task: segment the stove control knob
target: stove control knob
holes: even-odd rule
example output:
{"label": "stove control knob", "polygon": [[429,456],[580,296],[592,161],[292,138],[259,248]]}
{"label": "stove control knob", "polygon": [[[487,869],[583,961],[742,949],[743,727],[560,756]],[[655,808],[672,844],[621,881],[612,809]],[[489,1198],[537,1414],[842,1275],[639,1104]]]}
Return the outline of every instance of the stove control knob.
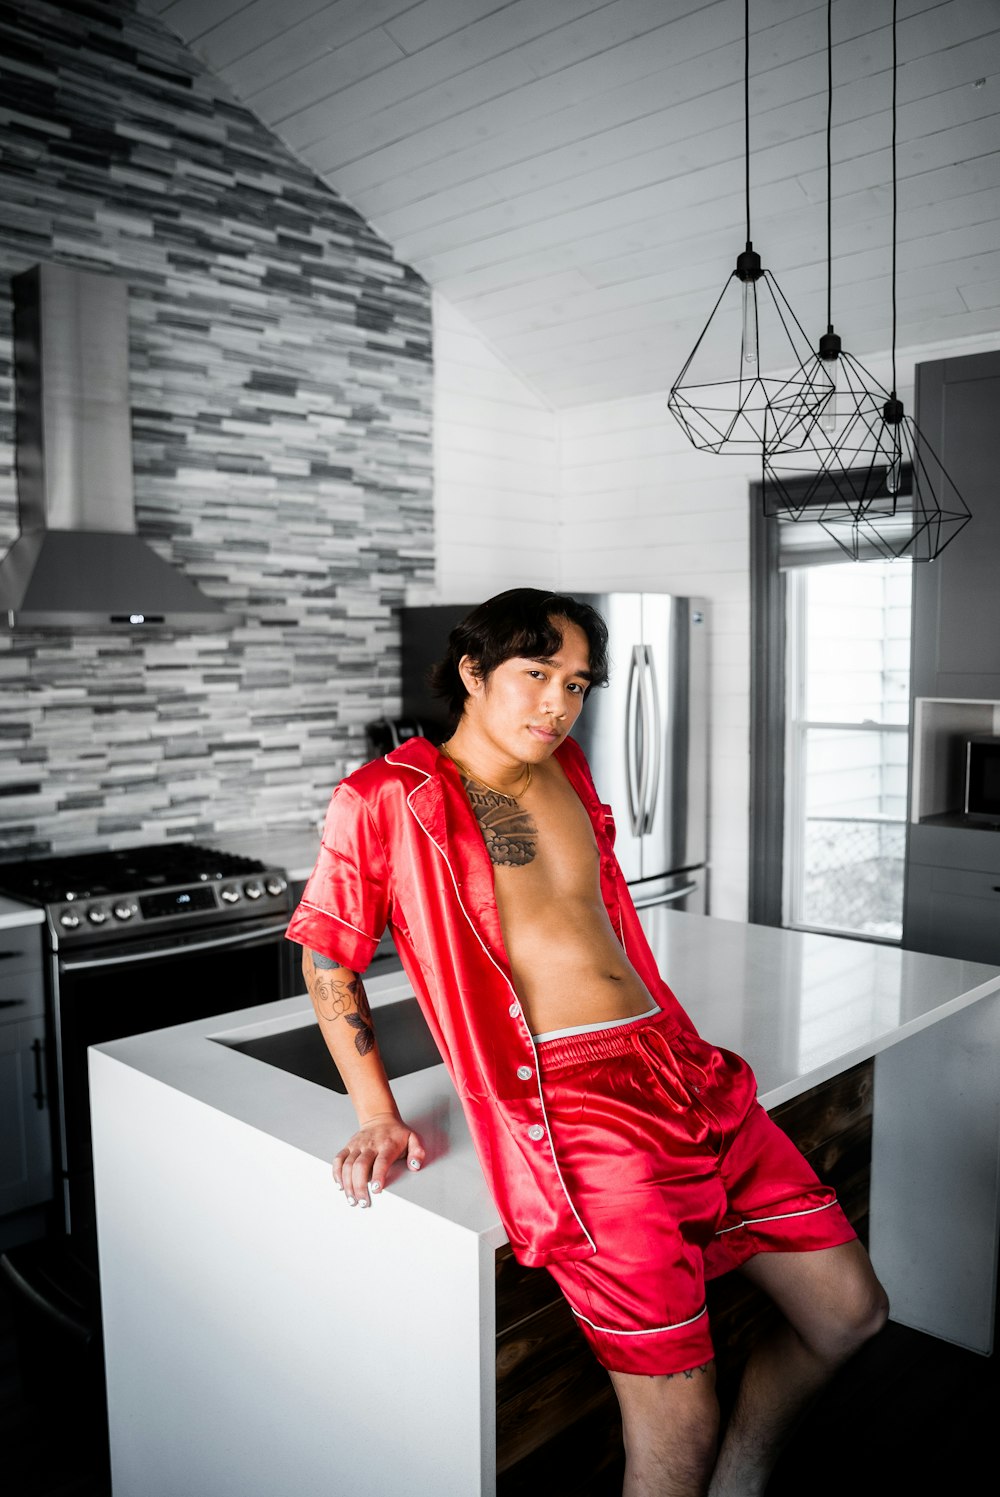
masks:
{"label": "stove control knob", "polygon": [[264,891],[264,885],[258,880],[251,880],[244,884],[243,891],[247,898],[252,900],[256,900],[260,898]]}
{"label": "stove control knob", "polygon": [[286,880],[280,876],[272,875],[265,880],[264,886],[268,895],[276,897],[282,894],[287,887]]}
{"label": "stove control knob", "polygon": [[231,905],[237,903],[241,897],[241,892],[238,886],[230,884],[223,886],[220,890],[220,896],[223,902]]}
{"label": "stove control knob", "polygon": [[80,917],[74,910],[64,910],[59,917],[59,922],[62,927],[67,930],[76,930],[80,924]]}
{"label": "stove control knob", "polygon": [[101,905],[91,905],[86,911],[88,920],[95,925],[102,925],[108,920],[108,912],[107,908]]}
{"label": "stove control knob", "polygon": [[115,918],[119,921],[127,921],[133,918],[138,912],[138,907],[133,901],[123,900],[115,903],[112,911]]}

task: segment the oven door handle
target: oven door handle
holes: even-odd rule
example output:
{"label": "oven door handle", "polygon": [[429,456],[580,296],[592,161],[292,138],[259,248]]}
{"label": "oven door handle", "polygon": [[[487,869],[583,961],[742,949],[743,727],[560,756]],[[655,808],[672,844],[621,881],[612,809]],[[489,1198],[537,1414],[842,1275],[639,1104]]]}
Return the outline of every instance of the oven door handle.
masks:
{"label": "oven door handle", "polygon": [[145,950],[133,948],[119,955],[97,954],[84,959],[60,958],[60,969],[67,973],[118,965],[145,962],[227,947],[249,947],[272,939],[275,935],[284,933],[290,917],[283,917],[280,921],[271,923],[266,926],[258,925],[252,930],[230,935],[220,935],[204,940]]}

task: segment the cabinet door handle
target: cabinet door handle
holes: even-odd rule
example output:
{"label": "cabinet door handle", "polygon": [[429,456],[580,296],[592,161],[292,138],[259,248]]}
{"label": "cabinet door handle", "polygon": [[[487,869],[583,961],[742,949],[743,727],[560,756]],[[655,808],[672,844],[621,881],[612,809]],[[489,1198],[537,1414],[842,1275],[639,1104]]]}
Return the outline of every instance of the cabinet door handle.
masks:
{"label": "cabinet door handle", "polygon": [[41,1039],[37,1038],[32,1041],[31,1047],[34,1059],[35,1079],[35,1089],[33,1096],[38,1110],[45,1110],[47,1100],[45,1092],[44,1067],[43,1061],[44,1043]]}
{"label": "cabinet door handle", "polygon": [[0,1009],[7,1009],[23,1005],[27,1000],[24,998],[6,998],[0,1000]]}

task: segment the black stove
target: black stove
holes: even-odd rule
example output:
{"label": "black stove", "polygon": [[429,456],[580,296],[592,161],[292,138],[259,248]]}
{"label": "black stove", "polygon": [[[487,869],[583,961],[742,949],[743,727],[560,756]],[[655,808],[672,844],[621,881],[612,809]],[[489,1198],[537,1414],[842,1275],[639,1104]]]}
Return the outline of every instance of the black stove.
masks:
{"label": "black stove", "polygon": [[56,947],[124,939],[187,927],[223,923],[287,911],[290,904],[286,872],[254,859],[195,844],[173,843],[51,857],[0,865],[0,892],[19,900],[44,907],[51,936]]}
{"label": "black stove", "polygon": [[88,1051],[94,1045],[224,1013],[234,1008],[267,1005],[293,994],[296,982],[291,944],[285,938],[292,898],[285,871],[252,858],[193,843],[173,842],[0,863],[0,893],[44,910],[45,1038],[37,1091],[51,1109],[53,1160],[63,1224],[96,1264],[94,1188],[90,1112]]}

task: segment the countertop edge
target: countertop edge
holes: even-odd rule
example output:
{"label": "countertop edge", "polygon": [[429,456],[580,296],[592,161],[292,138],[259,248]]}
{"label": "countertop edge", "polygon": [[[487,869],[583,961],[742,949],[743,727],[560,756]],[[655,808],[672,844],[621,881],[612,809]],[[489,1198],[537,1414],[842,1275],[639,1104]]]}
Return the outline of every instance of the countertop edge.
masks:
{"label": "countertop edge", "polygon": [[[97,1045],[95,1049],[255,1130],[326,1162],[357,1128],[348,1097],[244,1054],[224,1042],[238,1032],[248,1036],[314,1024],[309,996],[302,995]],[[900,988],[897,1010],[886,1017],[877,1009],[878,1026],[849,1029],[832,1054],[813,1044],[810,1059],[785,1061],[786,1076],[760,1088],[759,1099],[766,1110],[788,1101],[1000,990],[1000,969],[882,948],[867,951],[832,938],[810,937],[809,949],[829,954],[827,984],[839,992],[844,958],[869,962],[868,980],[882,1002],[882,987],[891,998],[890,975]],[[428,1145],[428,1164],[420,1174],[398,1173],[390,1188],[397,1207],[415,1206],[498,1245],[506,1240],[476,1156],[460,1102],[442,1063],[392,1080],[400,1111]],[[677,972],[698,996],[689,1004],[693,1018],[713,1042],[739,1049],[754,1066],[753,1045],[736,1047],[717,1019],[728,1012],[735,1020],[760,1007],[801,991],[790,978],[782,996],[777,968],[767,953],[799,951],[803,941],[794,933],[718,921],[712,927],[736,946],[718,970],[719,941],[703,941],[712,918],[673,913],[664,921],[670,939],[663,969]],[[366,980],[366,990],[377,1020],[378,1007],[413,994],[405,973],[393,972]],[[905,999],[921,988],[947,994],[940,1002],[923,994],[921,1011],[907,1013]],[[737,950],[750,954],[742,982],[735,966]],[[761,1068],[774,1074],[774,1064],[762,1054]]]}

